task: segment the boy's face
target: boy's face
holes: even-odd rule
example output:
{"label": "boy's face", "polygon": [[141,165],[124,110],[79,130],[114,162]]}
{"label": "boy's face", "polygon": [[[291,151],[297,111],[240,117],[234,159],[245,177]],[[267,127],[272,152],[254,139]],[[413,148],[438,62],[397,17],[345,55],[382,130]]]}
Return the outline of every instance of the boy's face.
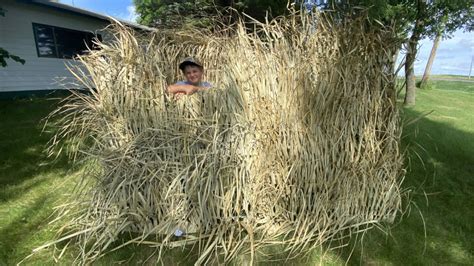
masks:
{"label": "boy's face", "polygon": [[184,68],[183,73],[187,81],[193,84],[194,85],[198,85],[201,81],[203,74],[203,70],[201,67],[190,65],[189,65]]}

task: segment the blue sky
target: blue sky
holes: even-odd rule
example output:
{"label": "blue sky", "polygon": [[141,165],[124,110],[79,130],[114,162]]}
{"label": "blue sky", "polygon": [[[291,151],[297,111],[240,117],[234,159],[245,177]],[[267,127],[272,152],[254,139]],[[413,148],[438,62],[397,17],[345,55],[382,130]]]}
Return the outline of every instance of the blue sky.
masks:
{"label": "blue sky", "polygon": [[[461,30],[454,33],[453,38],[444,40],[440,43],[435,61],[432,70],[432,74],[449,74],[468,75],[472,56],[474,56],[474,32],[469,33],[465,33]],[[132,0],[60,0],[61,3],[71,5],[99,13],[108,15],[130,21],[135,21],[137,17]],[[417,75],[422,74],[432,46],[432,40],[421,40],[418,57],[415,66],[415,71]]]}
{"label": "blue sky", "polygon": [[80,8],[99,13],[119,18],[130,21],[135,21],[137,16],[135,12],[135,8],[132,0],[59,0],[59,2],[65,4],[74,6]]}
{"label": "blue sky", "polygon": [[[468,75],[472,57],[474,54],[474,32],[465,33],[461,30],[458,30],[451,39],[442,40],[438,48],[432,71],[433,74],[451,74]],[[419,52],[415,66],[415,71],[417,75],[422,74],[431,50],[433,41],[424,39],[420,44]]]}

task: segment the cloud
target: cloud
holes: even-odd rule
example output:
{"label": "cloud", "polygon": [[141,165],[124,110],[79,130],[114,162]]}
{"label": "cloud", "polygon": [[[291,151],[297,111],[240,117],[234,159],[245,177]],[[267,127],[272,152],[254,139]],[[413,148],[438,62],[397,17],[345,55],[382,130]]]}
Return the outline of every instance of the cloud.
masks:
{"label": "cloud", "polygon": [[[432,74],[456,74],[467,75],[469,71],[471,59],[474,54],[474,33],[467,33],[460,30],[454,33],[451,39],[442,40],[439,45],[434,63],[432,67]],[[414,66],[416,75],[422,75],[433,44],[433,40],[425,39],[420,41],[419,52],[418,50],[417,59]],[[403,53],[399,57],[403,57]],[[403,70],[402,72],[398,74],[403,74]]]}
{"label": "cloud", "polygon": [[134,22],[136,22],[138,18],[138,14],[136,12],[136,7],[134,5],[130,5],[126,7],[128,14],[128,15],[126,19],[127,20]]}
{"label": "cloud", "polygon": [[474,35],[473,38],[464,38],[460,39],[459,44],[462,47],[467,49],[469,48],[474,51]]}
{"label": "cloud", "polygon": [[136,7],[133,5],[130,5],[126,6],[126,12],[120,12],[112,13],[111,15],[125,21],[135,22],[136,23],[139,16],[138,15],[136,12]]}

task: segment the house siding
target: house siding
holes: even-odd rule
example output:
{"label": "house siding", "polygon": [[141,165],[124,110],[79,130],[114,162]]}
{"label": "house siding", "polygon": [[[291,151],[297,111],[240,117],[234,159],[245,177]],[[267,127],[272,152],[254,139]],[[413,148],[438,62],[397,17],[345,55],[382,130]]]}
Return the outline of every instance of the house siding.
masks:
{"label": "house siding", "polygon": [[73,77],[66,68],[66,64],[79,64],[73,60],[66,59],[38,57],[33,29],[33,23],[37,23],[83,31],[101,33],[100,29],[102,29],[109,24],[102,20],[75,14],[67,12],[63,12],[45,7],[9,0],[6,1],[2,0],[0,6],[6,10],[5,17],[0,17],[0,46],[13,54],[19,56],[27,62],[23,65],[7,58],[8,67],[4,68],[0,67],[0,92],[8,92],[38,90],[47,90],[64,89],[62,83],[74,81]]}

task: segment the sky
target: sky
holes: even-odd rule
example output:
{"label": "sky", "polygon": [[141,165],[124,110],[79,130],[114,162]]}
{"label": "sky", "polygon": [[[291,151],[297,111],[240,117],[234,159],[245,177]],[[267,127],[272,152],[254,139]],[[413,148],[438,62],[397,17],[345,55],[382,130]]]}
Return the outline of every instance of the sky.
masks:
{"label": "sky", "polygon": [[[453,35],[451,39],[442,40],[439,46],[432,70],[432,74],[445,74],[468,75],[471,64],[474,54],[474,32],[464,34],[463,30],[458,30]],[[135,7],[132,0],[60,0],[59,2],[80,8],[130,21],[136,22],[138,16],[135,11]],[[415,75],[422,75],[433,44],[432,40],[426,39],[421,41],[418,56],[415,65]],[[474,68],[472,73],[474,76]]]}

